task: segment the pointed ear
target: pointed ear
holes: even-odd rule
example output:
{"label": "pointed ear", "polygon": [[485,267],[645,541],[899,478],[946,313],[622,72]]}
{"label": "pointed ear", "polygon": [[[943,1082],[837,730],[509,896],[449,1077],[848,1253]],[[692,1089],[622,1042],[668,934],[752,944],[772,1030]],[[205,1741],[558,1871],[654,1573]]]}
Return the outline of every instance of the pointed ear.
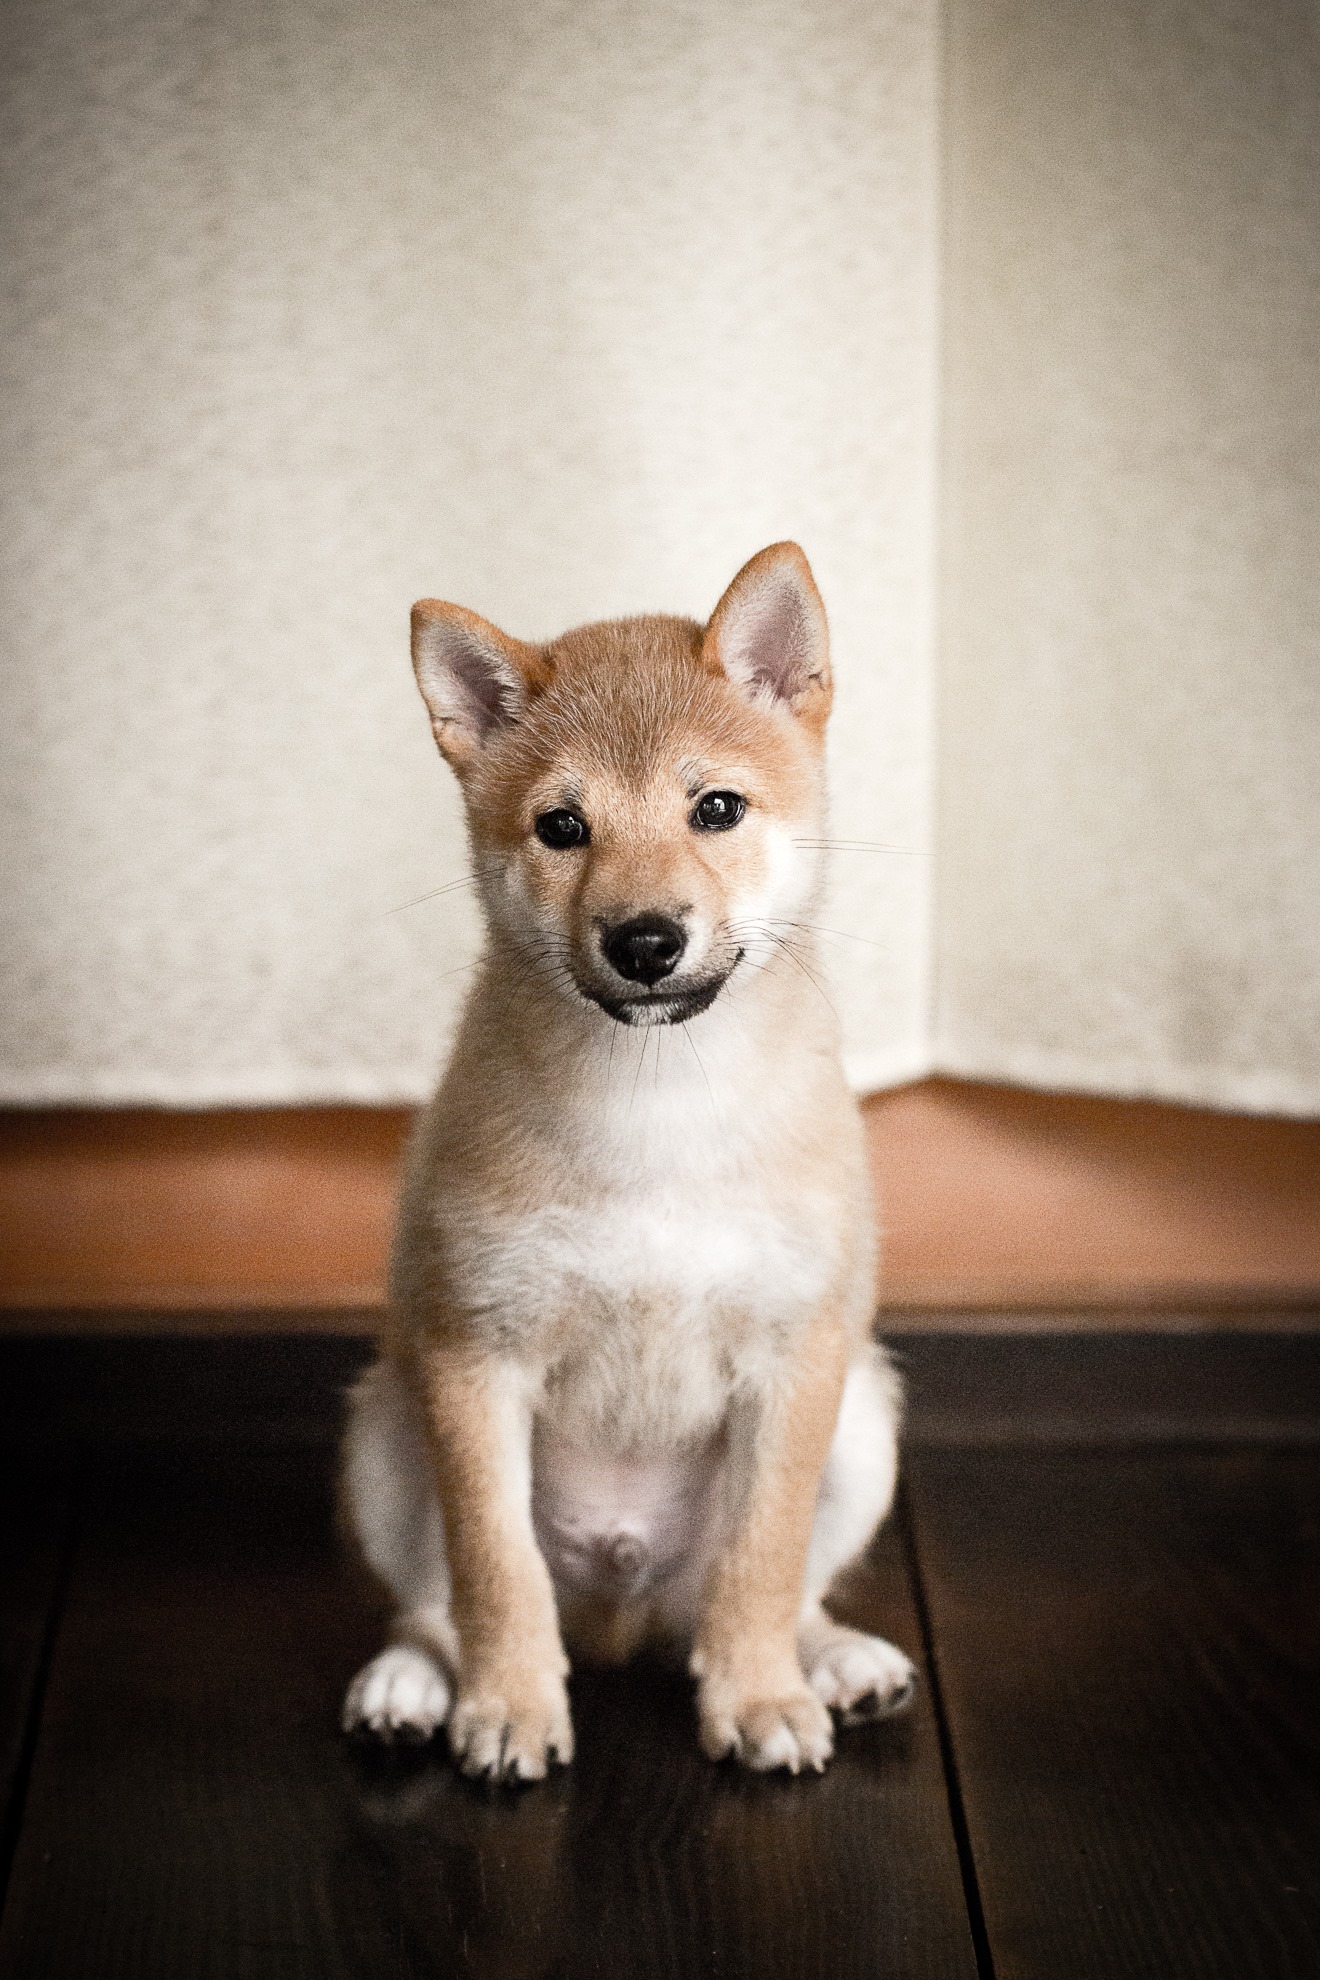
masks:
{"label": "pointed ear", "polygon": [[440,752],[461,775],[494,732],[518,720],[533,693],[548,680],[549,671],[541,648],[510,638],[491,623],[457,605],[430,599],[417,602],[411,616],[413,665]]}
{"label": "pointed ear", "polygon": [[829,713],[832,691],[825,610],[806,558],[796,543],[782,541],[759,552],[737,574],[717,606],[704,635],[702,657],[715,671],[721,671],[750,698],[785,705],[796,715],[819,726]]}

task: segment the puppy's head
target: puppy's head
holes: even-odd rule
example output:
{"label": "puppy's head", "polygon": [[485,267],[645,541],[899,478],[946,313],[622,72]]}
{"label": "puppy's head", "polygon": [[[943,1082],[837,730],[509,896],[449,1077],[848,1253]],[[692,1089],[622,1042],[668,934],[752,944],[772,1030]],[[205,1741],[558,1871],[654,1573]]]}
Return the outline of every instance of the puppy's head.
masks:
{"label": "puppy's head", "polygon": [[479,885],[493,931],[546,981],[631,1025],[678,1022],[707,1009],[740,964],[765,964],[790,938],[816,883],[823,797],[823,743],[831,696],[826,619],[807,561],[796,544],[782,543],[762,551],[739,572],[705,627],[680,618],[648,617],[584,626],[545,646],[521,643],[461,607],[427,599],[413,610],[413,661],[439,747],[462,782]]}

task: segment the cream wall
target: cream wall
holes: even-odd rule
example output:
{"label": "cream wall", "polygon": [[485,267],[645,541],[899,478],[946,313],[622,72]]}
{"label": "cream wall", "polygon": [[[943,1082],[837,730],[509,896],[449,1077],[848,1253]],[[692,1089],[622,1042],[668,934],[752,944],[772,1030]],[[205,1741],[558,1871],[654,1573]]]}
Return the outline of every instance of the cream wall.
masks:
{"label": "cream wall", "polygon": [[841,695],[834,736],[837,835],[904,850],[840,852],[826,944],[857,1083],[873,1087],[930,1069],[1299,1112],[1320,1107],[1320,332],[1320,88],[1313,9],[1279,0],[1105,0],[720,0],[491,0],[465,5],[33,0],[3,10],[7,276],[0,336],[0,595],[4,673],[0,1099],[182,1102],[412,1098],[427,1088],[462,991],[476,933],[463,887],[402,907],[462,874],[457,802],[432,749],[406,663],[406,605],[420,592],[454,595],[529,637],[618,610],[707,610],[745,555],[784,534],[808,546],[832,612]]}
{"label": "cream wall", "polygon": [[945,123],[946,241],[936,1057],[943,1069],[1039,1084],[1292,1112],[1320,1112],[1320,15],[1304,0],[1013,0],[950,0]]}
{"label": "cream wall", "polygon": [[836,830],[917,851],[842,860],[828,939],[858,1077],[881,1083],[925,1064],[929,977],[937,26],[928,0],[648,4],[646,0],[177,4],[32,0],[5,10],[4,108],[10,159],[1,449],[6,882],[0,1096],[11,1099],[193,1102],[415,1097],[427,1088],[462,990],[475,932],[463,890],[393,911],[463,871],[457,804],[428,734],[406,659],[406,608],[419,593],[453,595],[529,637],[632,609],[707,613],[741,561],[785,534],[808,544],[832,610],[841,687]]}

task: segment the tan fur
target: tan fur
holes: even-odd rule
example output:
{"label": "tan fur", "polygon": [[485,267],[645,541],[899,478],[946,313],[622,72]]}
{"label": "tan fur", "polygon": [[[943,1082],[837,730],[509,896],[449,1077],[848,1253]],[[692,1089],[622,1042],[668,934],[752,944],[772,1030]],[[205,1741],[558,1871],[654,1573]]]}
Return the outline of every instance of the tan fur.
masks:
{"label": "tan fur", "polygon": [[[818,1608],[825,1583],[865,1539],[892,1491],[893,1391],[867,1342],[874,1294],[867,1181],[858,1117],[840,1070],[834,1016],[819,987],[810,922],[820,887],[824,731],[831,691],[823,609],[800,549],[780,544],[745,566],[706,627],[658,616],[585,627],[541,648],[515,641],[462,609],[428,600],[414,610],[414,659],[439,746],[461,779],[489,941],[442,1086],[414,1135],[395,1248],[390,1368],[362,1402],[348,1466],[364,1547],[400,1603],[399,1641],[421,1647],[454,1689],[449,1740],[468,1770],[532,1778],[571,1750],[560,1625],[580,1652],[620,1659],[648,1640],[676,1641],[692,1654],[703,1746],[763,1766],[821,1766],[831,1747],[827,1701],[842,1710],[864,1680],[840,1678],[840,1659],[863,1644],[897,1697],[906,1661],[888,1645],[839,1631]],[[611,929],[657,913],[683,928],[688,943],[671,978],[644,986],[620,979],[604,948]],[[347,1719],[386,1732],[417,1673],[400,1662],[351,1691]],[[541,843],[536,818],[565,806],[589,822],[590,842],[567,850]],[[709,790],[738,792],[747,811],[731,831],[699,830],[693,808]],[[866,1456],[868,1409],[880,1458]]]}

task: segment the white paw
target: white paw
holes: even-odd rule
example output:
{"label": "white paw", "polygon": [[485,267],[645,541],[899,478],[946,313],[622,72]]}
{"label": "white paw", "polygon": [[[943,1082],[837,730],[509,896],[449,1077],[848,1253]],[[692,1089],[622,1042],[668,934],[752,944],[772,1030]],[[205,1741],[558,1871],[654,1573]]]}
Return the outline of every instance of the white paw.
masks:
{"label": "white paw", "polygon": [[917,1681],[913,1664],[897,1647],[883,1639],[835,1625],[809,1645],[804,1659],[808,1683],[825,1706],[841,1714],[846,1724],[890,1716],[909,1704]]}
{"label": "white paw", "polygon": [[447,1719],[452,1699],[448,1682],[436,1663],[420,1649],[400,1644],[382,1651],[357,1674],[347,1690],[340,1720],[345,1732],[369,1735],[385,1743],[420,1744],[430,1740]]}

